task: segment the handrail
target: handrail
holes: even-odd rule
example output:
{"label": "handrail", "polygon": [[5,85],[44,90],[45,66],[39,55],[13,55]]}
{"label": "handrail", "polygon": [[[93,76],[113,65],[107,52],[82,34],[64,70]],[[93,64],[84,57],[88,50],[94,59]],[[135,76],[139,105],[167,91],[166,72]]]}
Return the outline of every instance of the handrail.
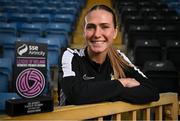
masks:
{"label": "handrail", "polygon": [[159,101],[149,103],[140,105],[132,104],[120,101],[116,102],[109,102],[94,104],[83,105],[75,106],[73,105],[60,107],[56,107],[54,111],[53,112],[34,114],[26,115],[13,117],[7,116],[0,117],[1,119],[8,120],[80,120],[96,118],[99,120],[103,120],[103,116],[112,115],[113,115],[114,119],[121,120],[122,118],[122,114],[125,112],[131,112],[129,113],[131,116],[132,120],[137,120],[137,116],[138,118],[140,116],[136,113],[141,110],[143,113],[143,120],[150,120],[152,113],[156,114],[155,115],[155,119],[162,120],[166,119],[171,120],[178,120],[178,110],[179,106],[177,94],[175,93],[162,93],[161,95],[160,93],[160,97]]}

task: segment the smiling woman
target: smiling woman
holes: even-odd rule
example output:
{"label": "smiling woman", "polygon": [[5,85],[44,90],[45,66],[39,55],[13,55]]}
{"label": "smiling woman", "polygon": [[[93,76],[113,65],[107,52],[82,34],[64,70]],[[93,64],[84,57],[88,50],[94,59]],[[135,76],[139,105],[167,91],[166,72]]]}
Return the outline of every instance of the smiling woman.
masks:
{"label": "smiling woman", "polygon": [[137,69],[121,51],[113,48],[112,44],[117,35],[117,27],[116,18],[115,14],[113,10],[107,6],[103,5],[95,5],[88,11],[84,18],[84,36],[86,44],[85,48],[79,49],[72,49],[68,48],[63,54],[61,63],[63,72],[63,78],[61,82],[61,95],[65,95],[60,102],[63,105],[70,105],[94,103],[100,102],[111,101],[124,101],[132,103],[145,103],[158,100],[159,98],[159,94],[155,87],[151,84],[149,79],[138,69]]}

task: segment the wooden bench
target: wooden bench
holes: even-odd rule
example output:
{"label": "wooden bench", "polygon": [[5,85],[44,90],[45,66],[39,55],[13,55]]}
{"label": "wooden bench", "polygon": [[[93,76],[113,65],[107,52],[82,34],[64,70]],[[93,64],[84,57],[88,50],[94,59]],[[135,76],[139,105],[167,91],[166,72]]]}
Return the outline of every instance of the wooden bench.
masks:
{"label": "wooden bench", "polygon": [[134,120],[132,121],[139,120],[149,120],[153,118],[155,120],[178,120],[178,111],[179,105],[178,98],[176,93],[163,93],[159,95],[161,96],[159,101],[153,102],[147,104],[137,105],[124,102],[120,101],[116,102],[109,102],[94,104],[83,105],[75,106],[74,105],[59,107],[55,107],[55,110],[52,112],[35,114],[12,117],[6,115],[2,115],[1,114],[0,119],[7,120],[77,120],[92,119],[96,118],[97,120],[102,121],[104,116],[106,116],[111,115],[112,119],[120,121],[123,120],[123,115],[127,115],[124,117],[128,118],[126,117],[130,118],[127,120]]}

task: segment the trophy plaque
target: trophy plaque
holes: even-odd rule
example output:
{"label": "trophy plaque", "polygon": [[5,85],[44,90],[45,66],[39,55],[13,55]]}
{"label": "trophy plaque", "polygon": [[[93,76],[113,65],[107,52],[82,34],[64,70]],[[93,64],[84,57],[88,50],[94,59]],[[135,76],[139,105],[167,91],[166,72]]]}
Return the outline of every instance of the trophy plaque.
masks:
{"label": "trophy plaque", "polygon": [[13,84],[16,91],[18,95],[19,95],[23,98],[19,99],[15,99],[7,100],[6,103],[6,113],[11,116],[14,116],[28,114],[36,113],[53,111],[53,107],[54,107],[53,103],[53,99],[50,92],[49,86],[47,82],[47,44],[29,42],[17,41],[16,44],[16,49],[15,47],[16,52],[14,78],[14,82]]}

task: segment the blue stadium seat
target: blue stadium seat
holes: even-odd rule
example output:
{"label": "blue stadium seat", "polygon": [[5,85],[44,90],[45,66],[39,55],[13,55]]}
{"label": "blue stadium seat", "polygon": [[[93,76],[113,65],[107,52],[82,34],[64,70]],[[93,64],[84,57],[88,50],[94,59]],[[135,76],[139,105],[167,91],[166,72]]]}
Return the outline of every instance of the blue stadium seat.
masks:
{"label": "blue stadium seat", "polygon": [[50,87],[52,86],[51,83],[52,83],[51,76],[50,66],[48,62],[47,65],[47,72],[46,83],[45,88],[43,92],[43,94],[49,94],[50,92]]}
{"label": "blue stadium seat", "polygon": [[26,35],[19,37],[17,37],[16,41],[20,41],[29,42],[34,42],[37,37],[38,36],[29,36],[27,33]]}
{"label": "blue stadium seat", "polygon": [[78,13],[78,12],[76,8],[74,7],[69,7],[71,6],[67,7],[64,6],[62,7],[58,10],[57,9],[57,14],[71,14],[76,16],[77,18],[78,16],[77,17]]}
{"label": "blue stadium seat", "polygon": [[24,13],[11,13],[8,18],[8,22],[29,22],[30,16],[28,14]]}
{"label": "blue stadium seat", "polygon": [[12,77],[12,64],[11,59],[7,58],[0,58],[0,92],[7,92],[8,90],[9,82],[11,81]]}
{"label": "blue stadium seat", "polygon": [[4,11],[10,13],[20,13],[21,11],[20,7],[19,7],[15,5],[8,5],[4,7]]}
{"label": "blue stadium seat", "polygon": [[77,1],[64,1],[64,5],[62,6],[67,7],[71,7],[72,6],[76,8],[77,12],[80,12],[81,8],[81,4]]}
{"label": "blue stadium seat", "polygon": [[46,2],[47,1],[41,0],[33,0],[30,4],[31,6],[40,7],[44,7],[44,6]]}
{"label": "blue stadium seat", "polygon": [[35,23],[33,22],[45,23],[49,23],[51,20],[51,15],[50,14],[36,13],[35,14],[31,14],[31,17],[30,22]]}
{"label": "blue stadium seat", "polygon": [[58,65],[59,63],[59,58],[61,51],[61,43],[60,42],[55,40],[52,38],[44,38],[40,37],[42,38],[37,38],[36,41],[38,43],[44,43],[48,45],[48,59],[47,57],[48,62],[50,65],[51,66]]}
{"label": "blue stadium seat", "polygon": [[64,33],[60,34],[50,34],[45,37],[55,41],[59,41],[59,42],[61,46],[61,47],[66,48],[70,43],[69,38],[65,35],[67,34],[62,34]]}
{"label": "blue stadium seat", "polygon": [[0,34],[0,45],[4,46],[3,47],[3,57],[8,58],[9,58],[13,61],[11,62],[14,63],[15,53],[15,44],[17,37],[11,34]]}
{"label": "blue stadium seat", "polygon": [[7,22],[8,17],[7,13],[0,13],[0,22]]}
{"label": "blue stadium seat", "polygon": [[30,6],[27,6],[23,7],[23,13],[34,14],[39,12],[39,8],[38,7]]}
{"label": "blue stadium seat", "polygon": [[52,34],[67,33],[69,35],[70,34],[72,29],[70,25],[71,24],[65,23],[51,23],[47,24],[47,25],[45,30],[47,34]]}
{"label": "blue stadium seat", "polygon": [[15,0],[14,2],[13,0],[13,5],[18,6],[20,9],[24,7],[25,6],[29,5],[29,2],[25,0]]}
{"label": "blue stadium seat", "polygon": [[1,22],[0,25],[0,33],[13,33],[11,34],[16,35],[17,33],[17,23],[13,22],[15,23],[11,23]]}
{"label": "blue stadium seat", "polygon": [[57,22],[70,23],[72,26],[76,20],[74,15],[70,14],[57,14],[55,15],[54,15],[52,23],[53,22]]}
{"label": "blue stadium seat", "polygon": [[40,9],[40,13],[53,14],[55,14],[57,12],[57,8],[55,7],[48,7],[46,6]]}
{"label": "blue stadium seat", "polygon": [[44,29],[43,24],[39,23],[22,23],[20,27],[19,26],[20,36],[21,36],[25,34],[37,36],[38,37],[39,36],[43,36],[43,27]]}
{"label": "blue stadium seat", "polygon": [[63,3],[63,1],[54,0],[52,1],[48,1],[46,6],[50,7],[54,7],[58,8],[62,7]]}

